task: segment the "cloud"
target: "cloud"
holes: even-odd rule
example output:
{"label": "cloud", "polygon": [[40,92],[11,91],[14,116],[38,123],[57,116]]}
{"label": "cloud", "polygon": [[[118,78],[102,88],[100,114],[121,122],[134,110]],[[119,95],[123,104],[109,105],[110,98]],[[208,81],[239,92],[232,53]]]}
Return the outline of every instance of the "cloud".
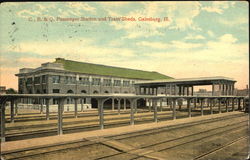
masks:
{"label": "cloud", "polygon": [[192,39],[190,40],[194,40],[205,39],[205,37],[201,35],[196,35],[188,34],[184,39],[188,40]]}
{"label": "cloud", "polygon": [[16,13],[18,16],[24,18],[28,18],[32,16],[36,17],[41,16],[42,16],[42,13],[40,11],[34,10],[33,11],[24,9],[25,10],[22,10]]}
{"label": "cloud", "polygon": [[223,36],[219,37],[219,40],[222,42],[230,43],[234,43],[238,40],[235,38],[234,38],[232,34],[224,34]]}
{"label": "cloud", "polygon": [[169,47],[169,44],[164,43],[160,42],[153,42],[143,41],[141,42],[137,42],[136,45],[139,46],[144,46],[154,48],[161,49],[165,49]]}
{"label": "cloud", "polygon": [[202,46],[202,44],[198,43],[191,43],[180,41],[172,41],[168,43],[156,42],[143,41],[141,42],[137,42],[136,45],[139,46],[143,46],[159,49],[188,49],[197,48]]}
{"label": "cloud", "polygon": [[23,7],[16,8],[16,15],[22,18],[37,17],[58,17],[56,16],[65,17],[73,16],[77,17],[81,17],[85,14],[83,13],[94,14],[96,13],[96,8],[92,6],[85,2],[74,2],[54,3],[49,3],[43,4],[45,3],[37,3],[29,2],[25,3],[20,3],[20,5],[18,5]]}
{"label": "cloud", "polygon": [[198,2],[188,2],[190,3],[184,2],[177,2],[176,5],[176,9],[175,9],[171,12],[168,14],[172,15],[173,23],[170,27],[171,28],[182,30],[190,29],[195,30],[201,30],[201,28],[194,23],[193,19],[200,14],[200,12],[201,4]]}
{"label": "cloud", "polygon": [[[151,36],[164,35],[157,30],[164,28],[183,30],[190,29],[197,30],[201,30],[193,21],[194,18],[199,15],[200,11],[200,6],[201,6],[199,2],[146,2],[142,2],[137,5],[144,5],[138,9],[130,11],[126,14],[122,13],[120,8],[116,10],[110,7],[104,8],[109,15],[115,17],[121,17],[125,16],[128,17],[132,17],[136,19],[140,17],[155,18],[161,18],[162,22],[142,21],[144,22],[139,21],[135,21],[131,22],[130,21],[118,22],[112,22],[109,24],[117,30],[125,30],[127,34],[122,38],[127,38],[129,39],[141,37],[147,37]],[[168,21],[163,21],[163,17],[168,17]]]}
{"label": "cloud", "polygon": [[208,30],[207,33],[210,37],[214,37],[215,36],[213,32],[210,30]]}
{"label": "cloud", "polygon": [[231,6],[229,5],[234,5],[234,3],[232,3],[224,1],[225,2],[221,1],[214,1],[211,6],[203,7],[202,6],[202,10],[209,12],[214,12],[220,14],[221,14],[225,11],[224,10],[229,8]]}
{"label": "cloud", "polygon": [[248,24],[249,22],[248,17],[236,17],[238,18],[225,19],[219,18],[217,21],[222,24],[226,26],[232,27],[234,26],[238,26],[242,24]]}
{"label": "cloud", "polygon": [[[248,43],[236,43],[237,39],[233,35],[229,34],[224,34],[216,39],[215,41],[208,41],[201,47],[191,51],[188,51],[189,45],[186,47],[181,47],[170,50],[166,49],[157,50],[146,53],[148,60],[152,60],[147,64],[153,64],[152,70],[156,70],[161,72],[167,75],[170,75],[176,78],[198,77],[213,76],[222,76],[231,77],[240,82],[235,85],[239,88],[244,88],[246,83],[248,85],[249,71],[248,66],[249,52],[248,54],[249,48]],[[170,43],[176,46],[184,46],[180,44],[183,42],[176,43]],[[149,47],[150,43],[144,43]]]}
{"label": "cloud", "polygon": [[122,59],[135,56],[135,52],[131,49],[122,47],[117,47],[111,46],[113,47],[105,46],[98,46],[92,41],[94,40],[80,38],[82,39],[78,40],[70,41],[59,41],[49,42],[43,41],[29,42],[22,42],[18,44],[18,47],[12,48],[7,46],[3,46],[2,49],[3,53],[9,53],[13,52],[21,54],[27,53],[31,53],[38,56],[55,57],[67,57],[70,59],[79,60],[77,59],[90,60],[94,59],[103,58],[105,54],[105,58],[112,58],[117,57],[121,59]]}
{"label": "cloud", "polygon": [[[66,3],[69,8],[71,11],[71,13],[77,16],[81,17],[83,14],[81,11],[85,11],[93,13],[96,13],[96,9],[97,8],[93,7],[87,3],[79,2],[69,2],[67,3]],[[66,11],[67,13],[67,10]]]}
{"label": "cloud", "polygon": [[51,8],[52,9],[55,11],[56,11],[56,4],[52,3],[47,3],[46,5],[37,3],[29,2],[25,2],[27,3],[18,3],[14,6],[16,6],[16,14],[17,16],[22,18],[37,17],[47,17],[52,16],[49,13]]}
{"label": "cloud", "polygon": [[34,5],[37,7],[42,11],[50,11],[47,9],[52,9],[50,8],[55,9],[57,8],[55,3],[47,3],[46,5],[42,4],[38,4],[40,3]]}

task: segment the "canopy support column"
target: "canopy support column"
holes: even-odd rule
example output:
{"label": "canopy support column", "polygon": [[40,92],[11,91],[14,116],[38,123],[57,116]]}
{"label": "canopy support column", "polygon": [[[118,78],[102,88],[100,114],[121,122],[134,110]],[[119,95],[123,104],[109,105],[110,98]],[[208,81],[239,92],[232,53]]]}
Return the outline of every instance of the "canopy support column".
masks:
{"label": "canopy support column", "polygon": [[187,99],[187,103],[188,113],[189,118],[191,118],[191,114],[192,110],[190,103],[190,99]]}
{"label": "canopy support column", "polygon": [[49,104],[50,98],[46,98],[46,119],[49,120]]}
{"label": "canopy support column", "polygon": [[64,103],[65,99],[63,98],[59,98],[61,99],[57,99],[59,100],[58,107],[58,135],[62,135],[63,133],[63,111]]}
{"label": "canopy support column", "polygon": [[6,122],[5,117],[5,112],[6,102],[3,102],[1,105],[1,143],[4,142],[5,142],[5,131],[6,127],[5,122]]}
{"label": "canopy support column", "polygon": [[75,98],[74,101],[75,102],[74,107],[74,117],[77,118],[78,117],[77,113],[78,114],[77,108],[78,102],[78,98]]}
{"label": "canopy support column", "polygon": [[173,109],[173,113],[172,111],[173,116],[173,120],[177,119],[176,118],[176,99],[173,99],[172,101]]}
{"label": "canopy support column", "polygon": [[11,99],[10,103],[11,101],[10,111],[11,111],[10,115],[11,113],[11,123],[14,123],[14,107],[15,99]]}

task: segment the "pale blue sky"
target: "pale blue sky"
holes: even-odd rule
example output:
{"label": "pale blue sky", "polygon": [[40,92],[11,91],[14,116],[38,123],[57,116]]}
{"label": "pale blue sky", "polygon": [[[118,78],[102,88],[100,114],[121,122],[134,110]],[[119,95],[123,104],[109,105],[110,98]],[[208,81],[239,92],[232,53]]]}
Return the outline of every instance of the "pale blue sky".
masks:
{"label": "pale blue sky", "polygon": [[[248,61],[249,58],[248,47],[249,40],[248,3],[243,1],[207,1],[199,2],[192,1],[188,2],[74,2],[70,3],[62,2],[33,3],[29,2],[21,3],[2,3],[0,7],[1,26],[0,31],[0,42],[1,84],[10,87],[17,88],[17,80],[14,74],[17,73],[19,68],[26,67],[37,67],[42,63],[54,61],[54,58],[61,57],[68,59],[144,70],[155,71],[177,78],[181,78],[215,76],[221,76],[232,77],[238,81],[236,87],[241,88],[245,88],[249,78]],[[94,18],[111,17],[121,17],[134,18],[138,21],[105,21],[87,22],[82,21],[74,22],[56,21],[48,22],[44,21],[38,22],[36,21],[38,17],[45,18],[52,18],[54,21],[58,17],[65,18],[71,18],[90,17]],[[152,22],[154,21],[143,22],[138,20],[139,17],[160,18],[168,17],[170,21]]]}

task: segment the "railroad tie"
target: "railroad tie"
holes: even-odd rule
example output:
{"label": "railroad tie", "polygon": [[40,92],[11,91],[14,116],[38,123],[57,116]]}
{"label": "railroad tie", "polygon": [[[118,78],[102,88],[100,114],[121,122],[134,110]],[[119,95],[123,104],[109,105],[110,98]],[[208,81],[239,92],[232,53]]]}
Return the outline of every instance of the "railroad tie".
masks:
{"label": "railroad tie", "polygon": [[165,157],[162,157],[160,153],[153,150],[152,150],[137,148],[134,147],[123,143],[121,143],[115,140],[102,137],[94,137],[90,138],[86,138],[87,140],[102,144],[115,149],[119,151],[124,152],[131,154],[137,155],[138,156],[142,156],[159,160],[165,160]]}

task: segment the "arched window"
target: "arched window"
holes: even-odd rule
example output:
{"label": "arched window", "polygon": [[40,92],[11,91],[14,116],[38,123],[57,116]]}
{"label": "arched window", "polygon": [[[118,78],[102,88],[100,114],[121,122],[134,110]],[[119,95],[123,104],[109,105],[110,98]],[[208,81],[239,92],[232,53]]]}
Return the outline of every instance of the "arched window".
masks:
{"label": "arched window", "polygon": [[120,92],[116,91],[114,93],[118,94]]}
{"label": "arched window", "polygon": [[98,94],[99,92],[95,90],[93,93],[94,94]]}
{"label": "arched window", "polygon": [[86,90],[82,90],[81,93],[86,94],[87,93]]}
{"label": "arched window", "polygon": [[71,90],[68,90],[67,93],[75,93]]}
{"label": "arched window", "polygon": [[104,93],[108,94],[110,92],[106,91]]}

